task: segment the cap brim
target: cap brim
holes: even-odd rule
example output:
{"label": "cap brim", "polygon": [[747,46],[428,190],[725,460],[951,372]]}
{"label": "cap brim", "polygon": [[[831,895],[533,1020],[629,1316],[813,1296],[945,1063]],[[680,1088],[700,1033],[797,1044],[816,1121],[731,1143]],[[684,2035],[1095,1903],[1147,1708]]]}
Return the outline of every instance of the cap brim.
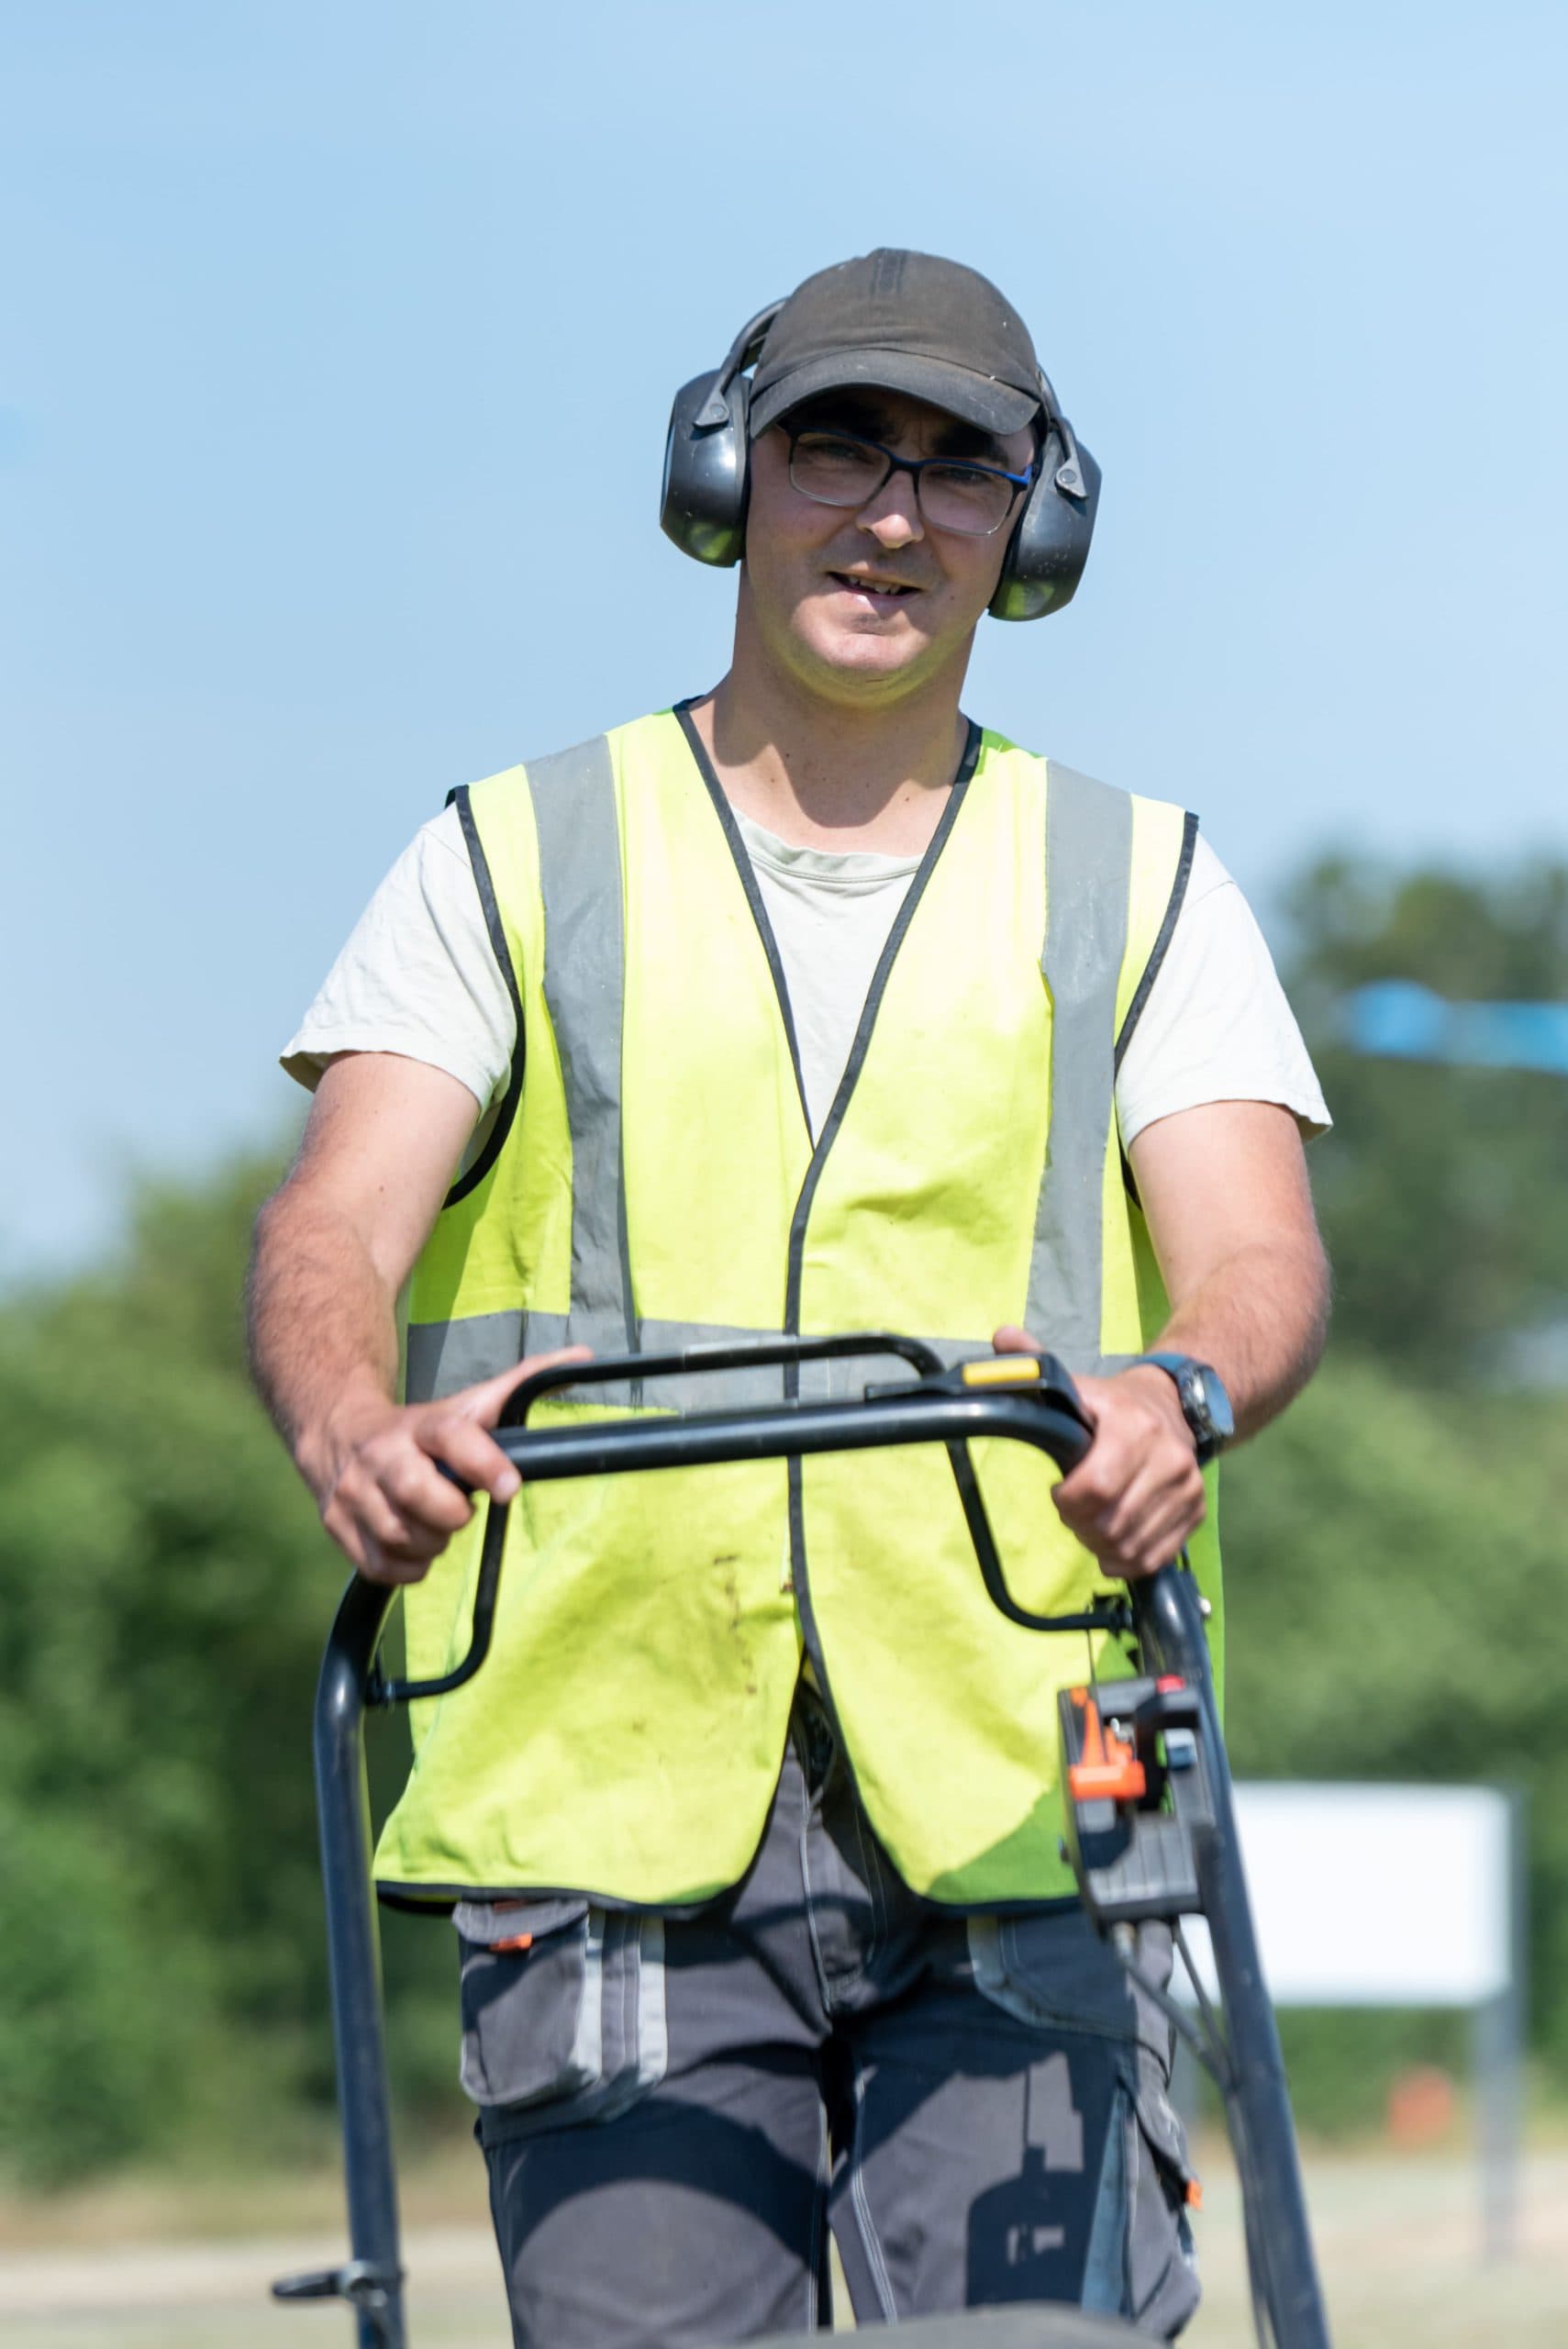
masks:
{"label": "cap brim", "polygon": [[882,389],[902,393],[947,411],[984,430],[1002,435],[1021,429],[1040,412],[1040,397],[952,363],[907,352],[862,348],[809,361],[752,395],[749,429],[753,438],[787,411],[824,392],[855,388]]}

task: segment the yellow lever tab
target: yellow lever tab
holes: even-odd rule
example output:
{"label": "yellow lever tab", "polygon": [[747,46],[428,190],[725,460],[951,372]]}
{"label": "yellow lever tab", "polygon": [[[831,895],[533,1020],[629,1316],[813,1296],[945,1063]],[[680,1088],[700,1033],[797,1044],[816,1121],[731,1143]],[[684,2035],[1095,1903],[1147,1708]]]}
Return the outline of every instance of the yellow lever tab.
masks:
{"label": "yellow lever tab", "polygon": [[963,1384],[969,1386],[989,1386],[1038,1383],[1041,1374],[1041,1364],[1038,1357],[1029,1355],[987,1357],[967,1362],[962,1367],[961,1376]]}

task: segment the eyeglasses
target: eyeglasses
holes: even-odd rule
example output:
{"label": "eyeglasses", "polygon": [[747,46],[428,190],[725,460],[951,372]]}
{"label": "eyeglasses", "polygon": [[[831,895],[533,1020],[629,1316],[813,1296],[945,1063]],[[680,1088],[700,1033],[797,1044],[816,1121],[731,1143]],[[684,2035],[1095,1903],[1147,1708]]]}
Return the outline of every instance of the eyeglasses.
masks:
{"label": "eyeglasses", "polygon": [[972,536],[992,536],[1007,518],[1020,492],[1030,486],[1038,468],[1016,475],[996,468],[943,458],[909,461],[860,436],[812,429],[797,430],[784,423],[790,443],[789,473],[794,487],[811,501],[844,509],[859,507],[877,495],[895,470],[914,478],[917,504],[923,519],[932,528]]}

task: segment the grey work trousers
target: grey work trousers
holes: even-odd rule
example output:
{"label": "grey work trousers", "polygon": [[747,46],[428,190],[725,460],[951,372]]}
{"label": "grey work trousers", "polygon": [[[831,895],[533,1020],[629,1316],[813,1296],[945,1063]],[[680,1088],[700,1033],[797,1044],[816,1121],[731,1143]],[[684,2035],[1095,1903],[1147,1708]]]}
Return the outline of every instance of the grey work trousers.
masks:
{"label": "grey work trousers", "polygon": [[[464,2085],[476,2103],[517,2349],[683,2349],[830,2327],[828,2227],[836,2238],[859,2325],[1011,2301],[1054,2301],[1129,2318],[1152,2339],[1174,2338],[1199,2299],[1185,2210],[1190,2176],[1182,2130],[1168,2100],[1170,2026],[1074,1907],[967,1919],[915,1896],[898,1878],[860,1805],[822,1705],[803,1688],[764,1840],[743,1882],[696,1915],[618,1914],[574,1898],[461,1906]],[[1140,1961],[1158,1979],[1170,1971],[1164,1930],[1145,1928]]]}

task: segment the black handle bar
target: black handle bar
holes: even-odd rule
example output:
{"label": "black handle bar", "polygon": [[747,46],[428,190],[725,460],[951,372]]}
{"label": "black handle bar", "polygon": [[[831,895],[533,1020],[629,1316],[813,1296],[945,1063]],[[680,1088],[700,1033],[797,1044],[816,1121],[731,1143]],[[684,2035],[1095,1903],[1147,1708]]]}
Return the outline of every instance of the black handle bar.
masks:
{"label": "black handle bar", "polygon": [[[1069,1374],[1051,1354],[991,1356],[948,1370],[929,1345],[891,1332],[862,1332],[843,1336],[708,1342],[659,1354],[613,1356],[543,1367],[520,1383],[506,1404],[495,1441],[528,1483],[928,1442],[944,1443],[985,1589],[999,1611],[1023,1628],[1043,1631],[1127,1630],[1131,1620],[1128,1600],[1111,1593],[1075,1613],[1042,1615],[1021,1607],[1009,1590],[967,1447],[974,1437],[1013,1438],[1041,1451],[1067,1473],[1087,1451],[1091,1432]],[[539,1398],[562,1388],[614,1384],[639,1388],[668,1377],[892,1354],[908,1362],[920,1375],[891,1386],[868,1386],[860,1400],[810,1401],[795,1397],[748,1407],[541,1428],[528,1424]],[[373,1679],[366,1701],[384,1706],[443,1695],[471,1680],[485,1661],[492,1636],[509,1504],[491,1502],[482,1546],[468,1652],[447,1674],[421,1681]]]}

